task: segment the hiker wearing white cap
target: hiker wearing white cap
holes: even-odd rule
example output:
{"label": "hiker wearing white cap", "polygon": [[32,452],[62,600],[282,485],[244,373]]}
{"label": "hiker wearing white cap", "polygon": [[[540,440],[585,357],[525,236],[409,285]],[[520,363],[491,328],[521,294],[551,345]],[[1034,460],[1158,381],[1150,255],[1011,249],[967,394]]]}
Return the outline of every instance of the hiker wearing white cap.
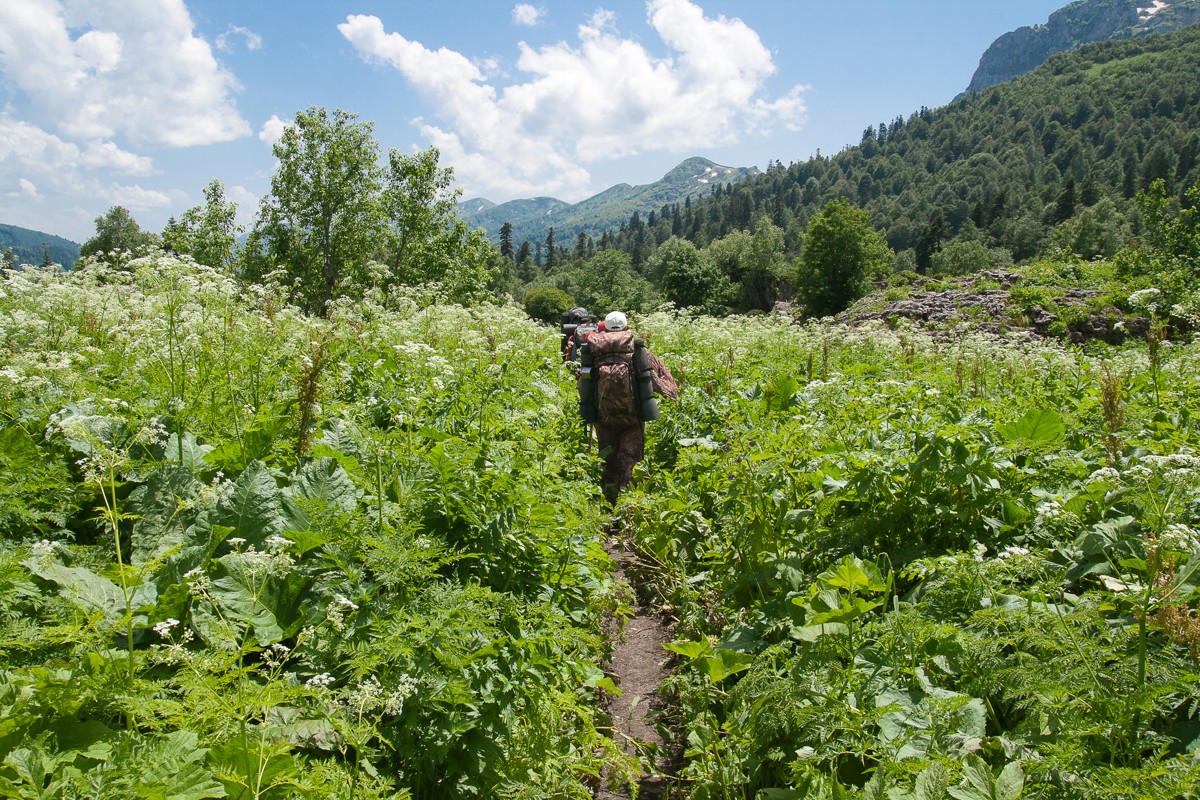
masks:
{"label": "hiker wearing white cap", "polygon": [[678,397],[679,389],[668,368],[629,329],[626,314],[613,310],[605,317],[603,330],[587,335],[584,362],[590,370],[580,384],[580,408],[585,420],[594,424],[600,452],[604,456],[603,491],[610,504],[615,502],[620,491],[632,483],[633,468],[644,455],[645,422],[658,417],[654,393],[673,399]]}

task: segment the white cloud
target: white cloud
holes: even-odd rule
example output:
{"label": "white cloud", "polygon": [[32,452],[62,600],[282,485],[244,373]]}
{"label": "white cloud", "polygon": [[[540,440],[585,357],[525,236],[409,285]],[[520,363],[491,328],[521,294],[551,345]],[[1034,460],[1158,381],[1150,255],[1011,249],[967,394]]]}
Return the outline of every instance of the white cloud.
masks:
{"label": "white cloud", "polygon": [[125,137],[135,144],[180,147],[226,141],[250,134],[250,128],[238,113],[231,97],[239,87],[235,77],[217,63],[207,42],[193,35],[193,24],[182,0],[125,0],[121,4],[70,0],[26,0],[0,3],[0,70],[21,93],[42,124],[69,138],[87,140]]}
{"label": "white cloud", "polygon": [[100,193],[106,200],[109,206],[118,205],[123,206],[132,211],[141,211],[168,208],[172,206],[172,199],[167,193],[157,190],[144,188],[139,185],[125,185],[114,183],[101,189]]}
{"label": "white cloud", "polygon": [[248,50],[257,50],[261,49],[263,42],[262,36],[249,29],[241,26],[229,25],[227,31],[217,36],[215,43],[218,49],[224,52],[232,52],[234,48],[233,37],[240,36],[245,39],[245,45]]}
{"label": "white cloud", "polygon": [[519,3],[512,8],[512,20],[514,24],[528,26],[536,26],[541,21],[545,14],[545,10],[526,3]]}
{"label": "white cloud", "polygon": [[[46,229],[45,219],[37,216],[32,207],[36,202],[44,208],[53,203],[56,224],[65,226],[72,223],[67,217],[78,217],[82,211],[78,204],[94,206],[97,200],[114,202],[140,208],[160,208],[167,195],[137,186],[128,186],[119,180],[101,180],[97,175],[146,176],[155,172],[151,158],[124,151],[112,142],[98,141],[77,144],[0,111],[0,186],[19,187],[19,191],[9,191],[8,196],[21,198],[21,202],[0,206],[0,218],[8,223]],[[80,231],[63,229],[56,234],[79,236]]]}
{"label": "white cloud", "polygon": [[235,219],[237,223],[249,228],[252,224],[257,213],[260,199],[258,195],[240,185],[226,186],[226,198],[237,205]]}
{"label": "white cloud", "polygon": [[797,86],[778,99],[765,96],[765,83],[777,68],[757,33],[739,19],[710,18],[690,0],[648,0],[647,19],[669,53],[659,56],[617,29],[613,13],[601,10],[579,27],[577,43],[562,42],[538,48],[520,42],[517,66],[526,79],[497,87],[464,55],[444,48],[434,51],[395,32],[388,34],[375,16],[351,15],[338,29],[364,59],[394,67],[424,97],[437,121],[415,120],[421,131],[440,150],[468,194],[498,192],[508,195],[551,194],[570,200],[583,198],[594,190],[585,164],[655,150],[685,153],[735,142],[779,125],[797,129],[804,121],[803,87]]}
{"label": "white cloud", "polygon": [[291,124],[291,120],[284,120],[273,114],[262,126],[258,134],[259,140],[271,146],[280,139],[287,126]]}

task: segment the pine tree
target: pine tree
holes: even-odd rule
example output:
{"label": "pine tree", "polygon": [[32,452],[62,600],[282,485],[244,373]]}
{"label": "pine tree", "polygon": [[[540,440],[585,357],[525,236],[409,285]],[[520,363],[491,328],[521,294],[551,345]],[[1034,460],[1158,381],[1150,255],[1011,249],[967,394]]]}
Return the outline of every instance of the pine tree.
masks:
{"label": "pine tree", "polygon": [[513,225],[507,221],[501,226],[499,235],[500,239],[500,255],[512,261],[514,258],[513,244],[512,239]]}

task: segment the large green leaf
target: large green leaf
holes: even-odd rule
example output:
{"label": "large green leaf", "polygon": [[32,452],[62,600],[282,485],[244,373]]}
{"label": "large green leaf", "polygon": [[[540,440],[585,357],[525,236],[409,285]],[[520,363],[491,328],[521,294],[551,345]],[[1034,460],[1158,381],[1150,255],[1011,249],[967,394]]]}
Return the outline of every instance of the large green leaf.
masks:
{"label": "large green leaf", "polygon": [[[124,617],[126,609],[126,594],[120,585],[85,568],[65,566],[52,559],[34,557],[22,562],[34,575],[58,585],[62,596],[79,608],[89,612],[100,611],[110,623],[118,622]],[[136,614],[152,609],[156,602],[157,590],[154,584],[145,582],[133,589],[129,598],[131,610]]]}
{"label": "large green leaf", "polygon": [[1058,412],[1050,409],[1032,409],[1019,419],[1011,423],[998,426],[997,430],[1008,444],[1020,441],[1043,442],[1057,442],[1065,436],[1065,427]]}
{"label": "large green leaf", "polygon": [[286,529],[290,531],[305,531],[311,528],[311,522],[304,506],[313,501],[344,513],[350,513],[356,508],[358,501],[358,490],[346,471],[337,459],[329,456],[306,464],[299,469],[291,483],[282,493],[282,511],[286,520]]}
{"label": "large green leaf", "polygon": [[165,450],[165,454],[167,461],[187,469],[191,473],[212,469],[212,466],[205,461],[205,457],[215,449],[210,445],[199,443],[191,432],[185,431],[182,437],[182,443],[178,434],[172,433],[169,438]]}
{"label": "large green leaf", "polygon": [[855,557],[845,557],[835,567],[821,574],[819,578],[830,585],[854,593],[865,591],[876,593],[885,591],[887,587],[874,564],[870,564]]}
{"label": "large green leaf", "polygon": [[272,557],[264,554],[246,554],[237,553],[226,555],[219,560],[219,570],[225,573],[212,582],[212,595],[221,608],[223,615],[251,627],[259,644],[265,646],[281,641],[298,631],[304,620],[301,599],[310,581],[297,573],[288,569],[279,574],[264,567],[263,560]]}
{"label": "large green leaf", "polygon": [[232,528],[231,536],[241,538],[258,549],[264,549],[266,541],[273,536],[280,535],[287,527],[287,522],[283,514],[282,493],[272,473],[262,462],[254,461],[236,479],[231,494],[220,503],[214,523]]}
{"label": "large green leaf", "polygon": [[0,460],[11,467],[17,467],[36,464],[40,458],[38,448],[32,437],[22,427],[14,426],[0,429]]}
{"label": "large green leaf", "polygon": [[754,659],[754,655],[729,650],[719,649],[714,651],[714,655],[701,658],[696,662],[697,666],[713,683],[717,683],[732,675],[749,669]]}
{"label": "large green leaf", "polygon": [[137,516],[132,531],[131,539],[133,548],[132,557],[133,564],[141,564],[159,557],[174,548],[182,544],[186,530],[186,517],[180,511],[195,496],[201,485],[193,476],[190,470],[183,467],[171,465],[156,471],[148,476],[144,485],[138,488],[130,497],[130,511]]}
{"label": "large green leaf", "polygon": [[838,623],[845,623],[864,615],[881,605],[879,602],[869,601],[859,597],[844,597],[838,606],[832,609],[812,615],[808,620],[811,624]]}

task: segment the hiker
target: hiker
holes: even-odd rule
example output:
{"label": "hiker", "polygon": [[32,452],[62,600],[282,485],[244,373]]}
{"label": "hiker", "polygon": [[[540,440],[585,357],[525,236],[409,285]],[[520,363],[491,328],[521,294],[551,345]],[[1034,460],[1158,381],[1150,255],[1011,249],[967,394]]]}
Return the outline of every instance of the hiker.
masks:
{"label": "hiker", "polygon": [[587,335],[599,329],[595,318],[591,316],[586,308],[580,307],[574,307],[562,319],[560,327],[561,339],[561,352],[564,362],[573,360],[578,357],[579,346],[585,339]]}
{"label": "hiker", "polygon": [[586,420],[594,423],[600,452],[605,456],[602,484],[606,499],[613,505],[621,489],[631,484],[634,465],[644,456],[645,422],[658,417],[654,393],[673,399],[678,398],[679,389],[668,368],[630,331],[624,312],[612,311],[603,322],[603,329],[587,335],[584,362],[596,374],[585,373],[584,380],[592,379],[590,390],[581,382],[581,412]]}

